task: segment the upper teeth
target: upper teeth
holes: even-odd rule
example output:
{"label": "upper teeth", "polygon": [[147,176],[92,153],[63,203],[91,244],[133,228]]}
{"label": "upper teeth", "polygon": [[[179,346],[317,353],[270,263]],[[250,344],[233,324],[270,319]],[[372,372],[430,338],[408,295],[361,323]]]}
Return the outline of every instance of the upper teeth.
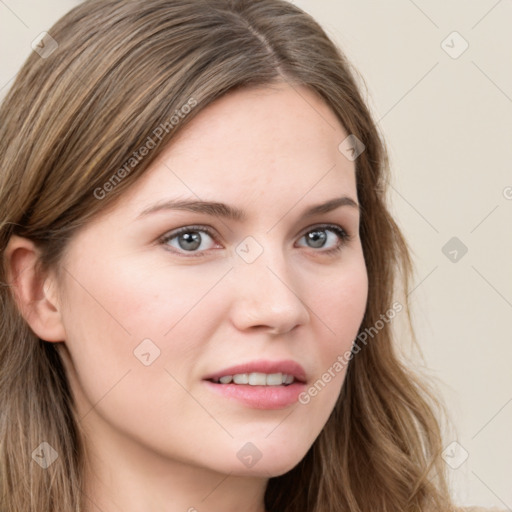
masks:
{"label": "upper teeth", "polygon": [[215,381],[224,384],[228,384],[232,382],[236,384],[262,385],[274,386],[293,383],[294,377],[291,375],[280,373],[266,374],[264,373],[255,372],[251,373],[246,373],[222,376]]}

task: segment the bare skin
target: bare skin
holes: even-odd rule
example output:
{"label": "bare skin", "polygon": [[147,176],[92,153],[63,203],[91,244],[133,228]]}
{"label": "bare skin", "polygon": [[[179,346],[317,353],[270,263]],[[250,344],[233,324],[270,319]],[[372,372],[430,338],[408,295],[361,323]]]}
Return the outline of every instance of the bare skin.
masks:
{"label": "bare skin", "polygon": [[[30,241],[13,236],[6,253],[21,310],[38,337],[58,344],[77,405],[89,455],[86,479],[87,512],[197,512],[264,512],[264,494],[268,478],[286,473],[300,462],[324,426],[339,395],[345,375],[343,369],[307,404],[296,403],[275,409],[256,408],[212,391],[204,376],[237,364],[258,360],[275,361],[292,360],[304,367],[307,389],[352,345],[364,314],[369,285],[359,233],[355,166],[337,148],[348,135],[332,112],[317,96],[305,88],[293,89],[285,84],[274,88],[242,90],[226,95],[200,113],[160,156],[113,209],[86,225],[71,241],[61,262],[61,279],[52,272],[40,277],[34,270],[38,252]],[[217,217],[204,212],[164,209],[145,214],[141,213],[170,199],[213,201],[239,208],[247,214],[244,220]],[[328,212],[303,216],[307,208],[344,196],[353,200]],[[251,467],[239,455],[243,446],[262,457]],[[135,353],[143,340],[146,360],[160,354],[146,366]],[[304,235],[317,231],[326,241],[321,247]],[[351,237],[346,241],[325,224],[342,228]],[[171,237],[175,229],[190,225],[189,235]]]}

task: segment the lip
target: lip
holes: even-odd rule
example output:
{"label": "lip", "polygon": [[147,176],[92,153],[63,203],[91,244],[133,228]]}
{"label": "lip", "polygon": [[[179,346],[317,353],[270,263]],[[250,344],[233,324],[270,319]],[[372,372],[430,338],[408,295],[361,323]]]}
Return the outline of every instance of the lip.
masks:
{"label": "lip", "polygon": [[271,361],[267,360],[257,360],[226,368],[206,376],[202,379],[205,380],[218,379],[227,375],[231,375],[256,372],[269,374],[276,373],[282,373],[292,375],[295,379],[301,383],[306,383],[306,373],[303,367],[298,363],[292,360]]}
{"label": "lip", "polygon": [[228,400],[234,400],[247,407],[254,409],[273,410],[286,408],[298,402],[299,395],[306,390],[306,384],[299,382],[295,382],[286,386],[259,386],[231,384],[219,384],[207,380],[203,382],[212,392],[217,394]]}
{"label": "lip", "polygon": [[[212,392],[216,393],[229,400],[234,400],[250,408],[270,410],[283,409],[297,402],[300,394],[306,387],[306,373],[303,367],[294,361],[290,360],[274,361],[260,360],[229,367],[206,376],[203,380],[205,384]],[[218,379],[223,376],[254,372],[265,373],[283,373],[294,376],[295,380],[291,385],[272,386],[233,384],[223,384],[212,382],[211,379]]]}

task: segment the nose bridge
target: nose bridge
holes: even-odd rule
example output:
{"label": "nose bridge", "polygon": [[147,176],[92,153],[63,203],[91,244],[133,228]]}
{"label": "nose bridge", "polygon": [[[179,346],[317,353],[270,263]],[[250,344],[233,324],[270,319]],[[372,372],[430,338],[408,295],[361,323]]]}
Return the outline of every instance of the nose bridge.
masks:
{"label": "nose bridge", "polygon": [[292,285],[295,278],[284,253],[282,246],[278,243],[277,238],[270,235],[264,236],[260,234],[257,240],[253,236],[249,236],[240,243],[236,250],[238,256],[235,266],[235,270],[245,282],[249,284],[253,281],[256,286],[265,285],[284,287],[285,282],[288,286]]}
{"label": "nose bridge", "polygon": [[265,240],[257,241],[252,237],[247,237],[236,249],[238,254],[234,267],[234,277],[237,289],[233,320],[241,329],[253,326],[266,326],[280,332],[286,332],[301,324],[308,323],[309,315],[307,308],[300,295],[299,275],[293,271],[280,244],[271,241],[269,236]]}

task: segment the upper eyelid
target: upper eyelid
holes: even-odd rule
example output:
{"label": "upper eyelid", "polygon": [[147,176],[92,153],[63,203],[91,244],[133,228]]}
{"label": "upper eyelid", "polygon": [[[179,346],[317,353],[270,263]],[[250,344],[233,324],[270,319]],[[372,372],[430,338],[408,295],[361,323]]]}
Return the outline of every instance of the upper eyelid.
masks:
{"label": "upper eyelid", "polygon": [[203,231],[207,233],[207,234],[211,236],[215,235],[216,231],[212,228],[208,226],[198,225],[192,225],[192,224],[176,228],[167,232],[160,237],[159,236],[159,240],[167,240],[173,238],[177,236],[183,232],[194,231]]}

